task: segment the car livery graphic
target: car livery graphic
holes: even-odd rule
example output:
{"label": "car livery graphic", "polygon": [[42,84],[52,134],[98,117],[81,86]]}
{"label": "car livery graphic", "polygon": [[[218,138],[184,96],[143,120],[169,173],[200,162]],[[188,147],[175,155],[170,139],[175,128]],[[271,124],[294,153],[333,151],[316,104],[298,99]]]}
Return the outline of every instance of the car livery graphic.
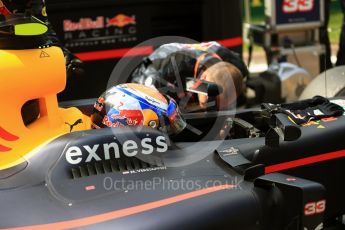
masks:
{"label": "car livery graphic", "polygon": [[136,19],[134,15],[132,16],[128,16],[124,14],[119,14],[111,18],[107,18],[106,21],[106,26],[108,27],[112,26],[119,27],[121,28],[131,24],[134,25],[136,24]]}
{"label": "car livery graphic", "polygon": [[[1,127],[0,128],[0,138],[6,141],[15,141],[19,139],[18,137],[10,133]],[[3,145],[1,143],[0,146],[0,152],[7,152],[11,150],[11,148]]]}
{"label": "car livery graphic", "polygon": [[113,115],[109,116],[105,116],[103,122],[105,125],[113,127],[118,127],[130,125],[142,125],[144,120],[144,116],[142,112],[139,110],[117,110],[113,108],[107,113]]}

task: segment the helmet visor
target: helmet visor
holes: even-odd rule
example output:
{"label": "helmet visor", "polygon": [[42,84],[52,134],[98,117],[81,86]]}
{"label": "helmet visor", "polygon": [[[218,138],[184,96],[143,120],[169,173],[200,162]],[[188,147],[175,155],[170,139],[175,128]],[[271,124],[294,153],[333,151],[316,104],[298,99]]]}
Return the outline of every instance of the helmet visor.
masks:
{"label": "helmet visor", "polygon": [[187,124],[182,116],[178,106],[175,101],[171,98],[169,96],[169,103],[167,111],[167,115],[169,120],[170,128],[169,132],[170,131],[173,134],[177,134],[181,132],[187,125]]}

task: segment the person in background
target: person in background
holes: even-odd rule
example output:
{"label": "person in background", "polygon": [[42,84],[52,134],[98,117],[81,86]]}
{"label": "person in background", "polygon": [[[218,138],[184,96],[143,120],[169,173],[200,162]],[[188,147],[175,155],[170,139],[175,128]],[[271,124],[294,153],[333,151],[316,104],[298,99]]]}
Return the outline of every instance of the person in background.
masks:
{"label": "person in background", "polygon": [[[325,6],[324,10],[325,14],[325,21],[324,25],[320,28],[320,39],[321,43],[325,45],[326,51],[325,56],[325,60],[321,60],[321,69],[326,70],[324,69],[329,69],[333,67],[333,65],[331,61],[331,49],[329,37],[327,27],[328,29],[328,26],[330,15],[331,0],[325,0]],[[340,36],[339,47],[337,55],[337,59],[336,66],[345,65],[345,0],[339,0],[339,3],[341,7],[343,14],[343,19],[341,27],[341,32]]]}
{"label": "person in background", "polygon": [[337,56],[337,60],[336,64],[337,66],[344,65],[345,65],[345,0],[339,0],[341,5],[341,7],[343,14],[343,18],[341,32],[339,44],[339,48]]}
{"label": "person in background", "polygon": [[[240,56],[216,42],[208,42],[204,43],[189,44],[175,43],[165,44],[156,49],[151,55],[143,59],[142,63],[132,72],[132,82],[142,84],[153,87],[175,99],[180,104],[181,109],[194,110],[205,110],[210,109],[208,106],[210,99],[207,95],[201,93],[191,94],[187,89],[196,91],[203,81],[209,82],[221,87],[221,91],[215,99],[217,110],[228,110],[242,93],[243,78],[248,75],[248,70]],[[189,79],[194,79],[194,81],[188,80]],[[185,105],[185,101],[189,101]],[[169,91],[165,92],[166,88]]]}

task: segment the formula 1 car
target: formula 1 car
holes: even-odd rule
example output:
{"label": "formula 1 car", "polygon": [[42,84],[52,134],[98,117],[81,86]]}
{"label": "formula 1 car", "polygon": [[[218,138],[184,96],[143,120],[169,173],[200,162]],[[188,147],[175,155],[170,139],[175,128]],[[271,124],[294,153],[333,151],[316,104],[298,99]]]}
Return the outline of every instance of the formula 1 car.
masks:
{"label": "formula 1 car", "polygon": [[[199,113],[193,113],[185,116],[189,125],[199,129],[199,134],[184,133],[184,136],[170,137],[158,130],[140,127],[89,129],[94,100],[80,100],[58,104],[56,94],[64,88],[66,78],[63,54],[58,47],[47,47],[43,45],[38,49],[34,48],[41,42],[40,35],[24,36],[7,35],[0,37],[0,104],[2,109],[0,119],[0,229],[69,229],[73,228],[96,229],[290,229],[312,230],[317,229],[341,229],[342,222],[341,218],[345,211],[345,187],[340,180],[345,171],[345,144],[343,140],[345,133],[345,116],[326,118],[299,126],[292,122],[286,114],[271,112],[265,108],[248,109],[235,112],[230,111]],[[214,138],[224,123],[228,124],[225,140]],[[333,99],[340,104],[345,104],[345,97]],[[19,50],[14,49],[17,42],[26,45]],[[9,33],[17,30],[11,27]]]}

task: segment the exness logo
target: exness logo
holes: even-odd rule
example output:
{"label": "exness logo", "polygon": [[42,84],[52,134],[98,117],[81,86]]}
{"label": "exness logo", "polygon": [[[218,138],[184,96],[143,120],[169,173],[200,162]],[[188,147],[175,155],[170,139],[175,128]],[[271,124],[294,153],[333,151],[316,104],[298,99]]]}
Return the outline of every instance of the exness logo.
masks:
{"label": "exness logo", "polygon": [[101,144],[96,144],[92,146],[88,145],[78,146],[72,146],[67,149],[65,156],[68,163],[74,165],[81,163],[84,158],[86,163],[93,161],[100,161],[104,160],[117,159],[121,157],[121,153],[128,157],[134,157],[138,155],[138,154],[147,155],[151,154],[155,151],[161,153],[168,151],[168,146],[166,140],[164,136],[159,136],[154,139],[155,145],[153,145],[153,139],[148,137],[141,139],[140,144],[133,140],[127,140],[120,144],[116,142],[105,143]]}

